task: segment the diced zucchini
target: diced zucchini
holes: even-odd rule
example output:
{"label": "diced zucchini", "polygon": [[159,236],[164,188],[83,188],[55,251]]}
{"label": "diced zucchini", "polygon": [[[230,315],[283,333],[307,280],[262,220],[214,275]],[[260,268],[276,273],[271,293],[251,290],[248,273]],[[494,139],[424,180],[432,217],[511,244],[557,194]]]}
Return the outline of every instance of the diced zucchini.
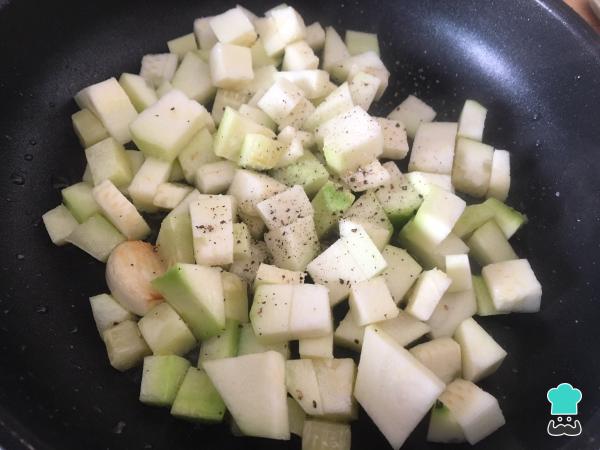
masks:
{"label": "diced zucchini", "polygon": [[323,153],[329,167],[341,174],[356,170],[362,165],[370,162],[381,154],[383,150],[383,137],[380,125],[363,110],[359,107],[355,107],[333,119],[334,125],[328,125],[324,136]]}
{"label": "diced zucchini", "polygon": [[270,137],[255,133],[249,133],[245,136],[240,153],[239,165],[245,168],[259,170],[266,170],[274,168],[285,151],[285,146]]}
{"label": "diced zucchini", "polygon": [[193,26],[196,39],[201,49],[206,50],[210,50],[218,41],[218,40],[210,24],[211,17],[203,17],[201,18],[195,19]]}
{"label": "diced zucchini", "polygon": [[229,271],[237,275],[249,284],[253,283],[257,270],[261,263],[269,261],[270,257],[266,244],[262,241],[252,242],[251,249],[251,256],[249,260],[239,260],[230,265]]}
{"label": "diced zucchini", "polygon": [[253,289],[256,290],[259,286],[267,284],[300,284],[304,282],[305,274],[304,272],[287,270],[269,264],[261,263],[255,277]]}
{"label": "diced zucchini", "polygon": [[254,25],[263,44],[266,54],[271,57],[277,57],[281,55],[287,43],[284,40],[280,35],[275,20],[271,17],[258,18],[254,23]]}
{"label": "diced zucchini", "polygon": [[485,197],[491,197],[503,202],[507,199],[511,180],[510,171],[510,153],[505,150],[494,150],[492,161],[491,172],[488,190]]}
{"label": "diced zucchini", "polygon": [[126,150],[125,152],[131,167],[132,172],[133,176],[137,173],[143,164],[145,157],[143,153],[137,150]]}
{"label": "diced zucchini", "polygon": [[376,100],[380,99],[387,88],[390,74],[378,54],[372,51],[368,51],[363,53],[350,57],[336,64],[330,71],[331,75],[334,80],[339,82],[346,81],[351,81],[357,73],[365,72],[377,77],[380,81],[379,87],[376,96]]}
{"label": "diced zucchini", "polygon": [[409,171],[422,171],[431,173],[450,174],[452,173],[453,164],[455,152],[455,144],[457,132],[457,123],[445,122],[424,122],[419,125],[415,135],[408,167]]}
{"label": "diced zucchini", "polygon": [[334,333],[334,340],[337,345],[353,350],[360,351],[364,333],[364,328],[356,324],[351,312],[349,311],[339,324]]}
{"label": "diced zucchini", "polygon": [[464,434],[460,426],[447,407],[439,401],[432,407],[427,436],[427,442],[446,443],[462,443],[466,441]]}
{"label": "diced zucchini", "polygon": [[349,300],[350,310],[357,325],[362,326],[381,321],[395,318],[400,313],[392,297],[383,277],[379,276],[371,279],[351,285]]}
{"label": "diced zucchini", "polygon": [[128,96],[114,77],[110,79],[97,83],[78,92],[75,97],[75,100],[81,109],[87,108],[100,120],[108,132],[118,143],[123,144],[131,141],[130,124],[136,119],[137,113]]}
{"label": "diced zucchini", "polygon": [[250,48],[230,44],[216,43],[211,50],[209,62],[211,77],[213,85],[220,88],[233,89],[239,87],[245,82],[253,79],[252,58]]}
{"label": "diced zucchini", "polygon": [[301,271],[305,270],[308,263],[317,256],[320,249],[319,242],[312,215],[298,220],[290,224],[270,231],[265,234],[264,239],[276,265],[282,268],[290,270]]}
{"label": "diced zucchini", "polygon": [[171,210],[177,206],[184,198],[192,192],[193,188],[184,184],[170,183],[163,183],[158,186],[153,201],[154,206],[165,209]]}
{"label": "diced zucchini", "polygon": [[313,197],[329,179],[329,173],[327,170],[311,152],[305,152],[303,156],[294,163],[281,168],[277,168],[270,171],[271,176],[280,182],[288,186],[301,185],[309,197]]}
{"label": "diced zucchini", "polygon": [[197,49],[197,45],[194,33],[190,33],[185,35],[178,37],[168,41],[167,44],[170,53],[177,55],[180,60],[184,57],[185,54],[192,51]]}
{"label": "diced zucchini", "polygon": [[456,144],[453,169],[452,170],[452,182],[457,190],[475,197],[483,197],[488,190],[492,164],[493,152],[493,147],[482,143],[461,137],[458,137]]}
{"label": "diced zucchini", "polygon": [[107,179],[111,180],[117,187],[123,187],[128,185],[131,181],[133,176],[130,165],[123,146],[113,138],[107,138],[85,149],[85,153],[95,186]]}
{"label": "diced zucchini", "polygon": [[410,349],[410,353],[426,367],[432,371],[437,377],[445,383],[449,383],[461,375],[461,347],[454,339],[447,337],[443,337],[420,344]]}
{"label": "diced zucchini", "polygon": [[226,272],[222,272],[222,279],[224,298],[226,319],[230,319],[241,323],[245,323],[249,321],[248,314],[248,297],[246,284],[240,277],[232,273]]}
{"label": "diced zucchini", "polygon": [[490,375],[496,371],[508,353],[504,350],[474,319],[470,318],[463,321],[457,328],[454,335],[454,339],[460,344],[462,359],[462,377],[468,381],[476,382]]}
{"label": "diced zucchini", "polygon": [[325,31],[319,22],[315,22],[310,25],[306,27],[306,33],[305,40],[314,51],[318,51],[322,49],[324,45],[325,39]]}
{"label": "diced zucchini", "polygon": [[151,351],[141,336],[136,322],[131,320],[126,320],[104,331],[102,337],[105,343],[110,363],[114,368],[120,371],[125,371],[136,366],[142,362],[145,356],[151,355]]}
{"label": "diced zucchini", "polygon": [[470,265],[468,256],[464,254],[458,255],[446,255],[445,260],[445,273],[451,278],[452,283],[448,289],[448,292],[458,292],[473,289]]}
{"label": "diced zucchini", "polygon": [[205,194],[215,194],[224,193],[229,187],[235,175],[237,165],[230,161],[215,161],[217,162],[208,163],[198,167],[196,171],[195,182],[196,185],[200,191]]}
{"label": "diced zucchini", "polygon": [[165,82],[170,82],[177,68],[178,60],[177,54],[165,53],[163,54],[152,54],[146,55],[142,58],[141,65],[140,75],[156,88],[160,86]]}
{"label": "diced zucchini", "polygon": [[227,106],[214,140],[214,151],[216,155],[232,161],[238,163],[245,136],[250,133],[261,134],[268,137],[274,137],[274,133],[269,129],[256,123]]}
{"label": "diced zucchini", "polygon": [[196,100],[201,103],[208,103],[214,97],[216,90],[212,83],[210,68],[208,64],[195,52],[187,52],[184,57],[171,81],[173,88],[183,92],[188,98]]}
{"label": "diced zucchini", "polygon": [[380,53],[377,34],[350,30],[347,30],[345,36],[345,42],[350,55],[357,55],[368,51],[372,51],[379,55]]}
{"label": "diced zucchini", "polygon": [[447,337],[451,337],[462,321],[474,315],[477,310],[476,300],[473,291],[463,291],[455,293],[447,293],[442,297],[433,313],[427,322],[431,329],[430,334],[432,338]]}
{"label": "diced zucchini", "polygon": [[241,261],[239,260],[247,261],[251,256],[251,246],[252,240],[248,226],[244,222],[240,223],[233,223],[233,253],[234,261]]}
{"label": "diced zucchini", "polygon": [[225,403],[215,388],[213,383],[205,371],[193,367],[189,367],[173,403],[171,410],[171,414],[176,417],[188,420],[197,421],[204,423],[214,423],[221,422],[224,416],[226,409]]}
{"label": "diced zucchini", "polygon": [[233,262],[233,219],[236,215],[235,200],[231,195],[200,195],[198,199],[190,204],[194,252],[196,263],[201,265],[214,266],[230,264]]}
{"label": "diced zucchini", "polygon": [[314,53],[311,47],[304,41],[298,41],[286,46],[282,66],[282,71],[305,70],[313,70],[318,68],[319,63],[319,59]]}
{"label": "diced zucchini", "polygon": [[306,414],[297,402],[291,397],[287,397],[290,433],[302,437],[302,435]]}
{"label": "diced zucchini", "polygon": [[213,31],[219,42],[249,47],[255,41],[257,37],[254,27],[248,18],[240,8],[232,8],[223,13],[210,18],[209,24]]}
{"label": "diced zucchini", "polygon": [[76,227],[70,235],[66,239],[66,241],[76,246],[101,262],[105,262],[113,249],[126,239],[112,224],[110,224],[102,215],[96,214],[87,219]]}
{"label": "diced zucchini", "polygon": [[225,328],[225,311],[222,278],[220,269],[188,264],[178,263],[172,267],[163,275],[152,282],[153,286],[160,291],[163,296],[187,324],[196,338],[200,340],[219,334]]}
{"label": "diced zucchini", "polygon": [[324,70],[330,72],[333,67],[341,61],[346,59],[351,55],[343,40],[333,27],[327,27],[325,31],[324,48],[322,58],[322,66]]}
{"label": "diced zucchini", "polygon": [[397,343],[402,346],[405,347],[424,336],[427,333],[431,331],[430,327],[425,323],[420,321],[404,311],[400,310],[399,315],[395,318],[376,323],[377,328],[383,331]]}
{"label": "diced zucchini", "polygon": [[292,360],[286,361],[286,386],[289,393],[308,415],[323,415],[323,406],[316,372],[314,364],[312,360],[300,359],[302,360]]}
{"label": "diced zucchini", "polygon": [[282,71],[275,74],[275,79],[285,79],[295,84],[299,88],[301,89],[306,98],[310,100],[322,97],[330,94],[329,75],[326,71],[314,69]]}
{"label": "diced zucchini", "polygon": [[319,420],[305,420],[302,435],[302,450],[323,450],[335,448],[337,450],[350,450],[351,444],[351,429],[348,424],[332,422],[327,422]]}
{"label": "diced zucchini", "polygon": [[435,186],[452,193],[454,193],[454,188],[452,184],[452,180],[450,175],[443,174],[429,173],[416,171],[407,173],[406,176],[412,185],[418,192],[418,193],[424,197],[428,196],[431,190],[431,186]]}
{"label": "diced zucchini", "polygon": [[[349,87],[354,105],[359,106],[367,112],[376,96],[382,81],[377,77],[371,74],[364,72],[358,72],[349,83]],[[386,141],[388,141],[388,145],[390,145],[389,138],[387,140],[384,132],[384,146]]]}
{"label": "diced zucchini", "polygon": [[77,227],[78,223],[69,210],[62,204],[46,212],[42,217],[46,230],[52,242],[56,245],[63,245],[67,243],[67,238],[73,231]]}
{"label": "diced zucchini", "polygon": [[221,121],[227,106],[237,111],[249,99],[247,94],[236,90],[218,89],[214,100],[211,113],[214,121],[218,125]]}
{"label": "diced zucchini", "polygon": [[167,303],[163,302],[155,306],[142,317],[138,323],[142,336],[155,355],[183,355],[187,353],[196,346],[196,340],[188,327],[174,309]]}
{"label": "diced zucchini", "polygon": [[109,219],[114,226],[129,240],[140,240],[145,238],[150,232],[150,228],[133,204],[125,197],[108,178],[93,189],[93,197],[105,217]]}
{"label": "diced zucchini", "polygon": [[527,259],[516,259],[518,260],[506,261],[492,264],[485,266],[482,270],[482,275],[488,288],[495,307],[498,311],[507,312],[539,312],[542,292],[541,285],[537,279]]}
{"label": "diced zucchini", "polygon": [[422,268],[406,250],[390,245],[386,245],[383,249],[381,253],[387,264],[386,268],[382,273],[391,294],[396,304],[400,304],[421,273]]}
{"label": "diced zucchini", "polygon": [[348,83],[343,83],[326,97],[323,102],[320,103],[304,124],[303,128],[309,131],[315,131],[316,128],[324,124],[331,119],[353,108],[352,96],[349,87]]}
{"label": "diced zucchini", "polygon": [[190,142],[192,138],[202,127],[205,123],[204,116],[205,108],[195,101],[188,99],[182,92],[175,89],[165,95],[156,103],[142,112],[131,124],[131,131],[134,141],[140,150],[147,156],[155,157],[169,162],[174,160],[182,149]]}
{"label": "diced zucchini", "polygon": [[182,167],[186,180],[190,183],[194,182],[198,168],[206,164],[219,161],[213,150],[213,139],[209,131],[205,127],[196,133],[190,141],[180,152],[178,156],[178,160]]}
{"label": "diced zucchini", "polygon": [[417,130],[422,122],[423,123],[432,122],[436,116],[436,111],[417,97],[410,95],[388,115],[389,119],[397,120],[405,125],[408,137],[413,138],[414,140]]}
{"label": "diced zucchini", "polygon": [[380,203],[389,219],[394,226],[400,226],[404,224],[422,204],[423,198],[404,175],[400,172],[395,163],[390,161],[383,164],[383,166],[390,174],[390,182],[380,187],[375,190],[375,195]]}
{"label": "diced zucchini", "polygon": [[167,216],[163,221],[161,225],[156,243],[159,254],[168,267],[178,262],[191,264],[195,262],[193,250],[193,243],[190,213],[186,211],[182,213]]}
{"label": "diced zucchini", "polygon": [[317,193],[311,202],[314,213],[314,218],[317,235],[321,238],[330,234],[337,225],[339,220],[342,216],[351,206],[355,197],[350,190],[346,189],[341,184],[328,181]]}
{"label": "diced zucchini", "polygon": [[173,355],[165,355],[163,356],[148,356],[144,358],[142,377],[139,399],[143,403],[155,406],[171,406],[174,402],[179,389],[184,380],[190,364],[187,360],[179,356]]}
{"label": "diced zucchini", "polygon": [[437,269],[433,269],[422,272],[417,280],[409,297],[405,311],[422,321],[427,321],[431,316],[442,297],[452,283],[452,279],[445,273]]}
{"label": "diced zucchini", "polygon": [[272,230],[286,226],[300,219],[313,215],[313,208],[309,199],[301,186],[295,186],[287,190],[277,194],[257,204],[257,209],[261,217],[269,229]]}
{"label": "diced zucchini", "polygon": [[495,306],[492,299],[489,291],[482,276],[472,275],[472,281],[473,289],[475,293],[477,304],[477,315],[482,316],[496,315],[500,314],[504,314],[507,312],[498,311]]}
{"label": "diced zucchini", "polygon": [[344,359],[315,359],[313,362],[320,393],[323,417],[328,419],[342,421],[352,420],[356,418],[357,408],[356,403],[352,395],[356,374],[356,365],[353,359],[346,358]]}
{"label": "diced zucchini", "polygon": [[250,48],[252,57],[252,61],[253,69],[256,71],[256,69],[268,66],[279,66],[282,60],[281,55],[269,56],[266,51],[262,40],[259,37]]}
{"label": "diced zucchini", "polygon": [[204,362],[204,368],[241,431],[244,435],[286,440],[290,438],[285,383],[285,366],[283,357],[279,353],[272,351],[262,353],[208,361]]}
{"label": "diced zucchini", "polygon": [[202,342],[200,347],[198,363],[198,367],[201,367],[203,362],[208,360],[233,357],[237,357],[240,333],[240,324],[235,320],[227,320],[226,322],[225,331]]}
{"label": "diced zucchini", "polygon": [[133,105],[139,113],[159,100],[155,90],[142,76],[128,73],[123,73],[119,79],[119,83],[130,99]]}
{"label": "diced zucchini", "polygon": [[465,201],[453,194],[436,187],[432,187],[429,194],[424,200],[416,214],[413,222],[416,229],[421,235],[425,245],[436,246],[446,239],[451,232],[455,224],[463,212],[466,206]]}
{"label": "diced zucchini", "polygon": [[[355,397],[386,438],[393,448],[400,448],[408,436],[429,410],[444,388],[444,384],[409,353],[384,332],[375,326],[370,326],[366,328],[354,393]],[[395,375],[382,377],[381,374],[391,374]]]}
{"label": "diced zucchini", "polygon": [[458,136],[481,142],[483,135],[485,120],[487,113],[487,109],[477,102],[473,100],[466,100],[460,115],[458,125]]}
{"label": "diced zucchini", "polygon": [[381,118],[377,117],[376,119],[382,129],[383,137],[383,151],[381,155],[382,158],[398,160],[404,159],[407,156],[409,149],[407,138],[407,133],[404,125],[399,121],[387,118]]}
{"label": "diced zucchini", "polygon": [[253,121],[274,131],[276,130],[277,124],[264,112],[260,109],[256,107],[246,104],[242,104],[238,110],[239,113]]}
{"label": "diced zucchini", "polygon": [[132,320],[134,319],[133,315],[122,306],[109,294],[101,294],[90,297],[90,304],[95,323],[101,337],[104,331],[126,320]]}
{"label": "diced zucchini", "polygon": [[89,147],[107,138],[108,137],[108,133],[98,118],[88,109],[84,108],[71,116],[73,127],[76,134],[82,147],[85,148]]}
{"label": "diced zucchini", "polygon": [[258,103],[258,107],[264,111],[274,121],[279,124],[282,123],[285,118],[291,114],[294,109],[304,97],[303,91],[292,82],[286,79],[280,78],[267,90]]}
{"label": "diced zucchini", "polygon": [[518,259],[517,255],[499,227],[494,220],[490,220],[475,231],[467,241],[471,254],[480,265],[483,266],[494,263]]}
{"label": "diced zucchini", "polygon": [[483,203],[493,210],[494,214],[494,220],[503,231],[507,239],[510,239],[520,227],[527,223],[527,217],[523,214],[510,207],[494,198],[489,198]]}
{"label": "diced zucchini", "polygon": [[343,181],[348,185],[353,192],[360,192],[377,188],[390,182],[391,175],[381,163],[376,159],[369,163],[361,166],[354,172],[351,172],[342,177]]}
{"label": "diced zucchini", "polygon": [[167,181],[172,167],[172,163],[153,157],[147,157],[142,165],[134,177],[128,188],[128,192],[135,206],[140,210],[148,212],[154,212],[159,209],[154,205],[154,200],[159,186]]}
{"label": "diced zucchini", "polygon": [[305,338],[299,340],[299,353],[301,358],[326,358],[330,359],[333,358],[333,333],[322,337],[314,338]]}
{"label": "diced zucchini", "polygon": [[460,426],[467,440],[472,446],[495,431],[505,423],[504,417],[496,399],[490,394],[484,391],[471,382],[465,380],[457,379],[447,386],[445,391],[439,396],[439,401],[445,405],[456,421]]}
{"label": "diced zucchini", "polygon": [[266,343],[258,339],[254,332],[251,323],[242,324],[239,341],[238,355],[240,356],[250,354],[263,353],[269,351],[274,351],[280,353],[285,360],[289,359],[290,355],[290,351],[288,342]]}
{"label": "diced zucchini", "polygon": [[344,214],[343,218],[351,220],[361,225],[365,230],[375,245],[381,251],[389,242],[393,232],[393,227],[384,210],[373,191],[368,191],[356,200],[348,210]]}

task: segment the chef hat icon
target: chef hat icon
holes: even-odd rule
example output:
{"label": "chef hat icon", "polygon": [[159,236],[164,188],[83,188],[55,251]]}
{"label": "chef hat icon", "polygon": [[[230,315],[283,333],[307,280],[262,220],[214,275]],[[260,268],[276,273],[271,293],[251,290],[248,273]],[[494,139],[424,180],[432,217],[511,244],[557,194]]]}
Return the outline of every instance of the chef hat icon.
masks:
{"label": "chef hat icon", "polygon": [[551,415],[574,415],[578,414],[578,404],[582,398],[582,392],[568,383],[560,383],[557,387],[550,389],[547,393],[547,398],[551,405]]}

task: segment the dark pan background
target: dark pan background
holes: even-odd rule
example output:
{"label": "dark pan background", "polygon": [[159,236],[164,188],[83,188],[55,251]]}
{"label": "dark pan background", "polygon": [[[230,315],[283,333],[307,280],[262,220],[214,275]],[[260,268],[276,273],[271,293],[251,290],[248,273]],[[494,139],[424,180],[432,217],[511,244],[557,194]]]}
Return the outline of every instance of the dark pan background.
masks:
{"label": "dark pan background", "polygon": [[[513,151],[513,184],[509,203],[529,214],[530,224],[517,235],[515,245],[520,255],[529,258],[545,290],[541,314],[479,319],[509,354],[499,371],[482,384],[498,398],[509,423],[482,444],[482,448],[519,450],[547,448],[592,449],[600,448],[600,359],[598,355],[600,312],[598,271],[600,263],[600,39],[559,0],[488,1],[475,0],[329,1],[289,1],[310,21],[317,19],[324,25],[379,32],[384,60],[392,72],[391,86],[379,111],[385,114],[411,92],[421,96],[440,112],[439,119],[456,120],[465,98],[476,98],[489,108],[485,139],[490,144]],[[231,437],[228,427],[192,425],[170,418],[168,411],[142,406],[137,400],[140,371],[120,374],[110,368],[91,316],[87,297],[105,291],[103,266],[73,247],[54,248],[46,235],[39,216],[60,202],[60,188],[81,179],[85,158],[72,131],[69,117],[77,109],[71,97],[81,88],[125,71],[137,73],[142,54],[166,51],[166,40],[191,31],[193,18],[225,11],[233,2],[211,1],[0,1],[0,405],[0,445],[8,449],[234,449],[268,449],[301,448],[297,437],[289,443]],[[545,391],[561,382],[569,382],[583,390],[579,416],[584,432],[578,439],[547,437],[546,425],[550,417]],[[353,430],[353,449],[386,449],[388,445],[363,411]],[[406,448],[438,448],[425,442],[425,422],[409,439]],[[250,0],[245,5],[259,13],[276,2]]]}

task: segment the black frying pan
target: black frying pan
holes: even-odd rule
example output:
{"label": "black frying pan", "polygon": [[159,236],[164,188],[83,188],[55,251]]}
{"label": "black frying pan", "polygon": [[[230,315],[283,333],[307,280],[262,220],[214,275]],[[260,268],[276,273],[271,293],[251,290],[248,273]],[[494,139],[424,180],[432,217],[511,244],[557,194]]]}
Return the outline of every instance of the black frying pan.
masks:
{"label": "black frying pan", "polygon": [[[439,119],[456,120],[465,97],[478,99],[490,109],[484,140],[513,152],[513,185],[509,202],[529,215],[531,223],[515,237],[519,254],[529,258],[545,290],[541,314],[487,318],[480,321],[510,354],[498,372],[483,383],[483,387],[497,396],[509,423],[482,444],[483,449],[599,448],[600,444],[600,360],[598,356],[600,304],[600,38],[560,1],[420,0],[326,2],[309,0],[292,2],[307,19],[346,28],[379,32],[385,62],[394,74],[380,112],[387,112],[409,93],[417,93],[441,112]],[[70,126],[69,116],[77,109],[71,97],[81,88],[125,71],[137,72],[142,54],[166,50],[165,40],[190,31],[194,17],[222,12],[234,2],[210,1],[0,1],[0,200],[1,216],[0,241],[0,445],[8,449],[34,448],[73,449],[188,449],[268,449],[299,448],[298,438],[289,443],[231,437],[227,426],[195,426],[172,419],[167,411],[143,406],[137,401],[140,371],[121,374],[110,368],[91,317],[87,297],[105,290],[103,266],[74,248],[53,248],[41,224],[40,215],[60,202],[59,188],[81,179],[85,159]],[[578,438],[550,438],[545,431],[550,414],[545,391],[561,382],[569,382],[584,391],[579,413],[584,433]],[[388,444],[363,412],[353,428],[353,449],[386,449]],[[426,448],[423,423],[406,444],[406,448]],[[274,0],[243,2],[258,13],[275,4]]]}

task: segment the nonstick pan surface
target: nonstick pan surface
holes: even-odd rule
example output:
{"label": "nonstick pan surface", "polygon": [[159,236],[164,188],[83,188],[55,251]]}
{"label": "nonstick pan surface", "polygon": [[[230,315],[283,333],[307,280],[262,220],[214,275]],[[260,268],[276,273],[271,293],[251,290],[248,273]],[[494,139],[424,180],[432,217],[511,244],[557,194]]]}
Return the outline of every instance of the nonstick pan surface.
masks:
{"label": "nonstick pan surface", "polygon": [[[490,109],[484,141],[513,153],[513,183],[509,203],[528,214],[531,222],[514,237],[518,253],[530,260],[544,288],[542,311],[534,315],[518,314],[479,319],[509,354],[499,371],[481,384],[499,399],[508,424],[482,443],[481,448],[518,450],[550,448],[593,449],[600,447],[600,359],[598,355],[600,312],[600,38],[558,0],[502,1],[489,0],[315,1],[289,1],[308,19],[343,28],[379,32],[384,60],[392,73],[391,85],[379,111],[385,114],[411,92],[421,97],[440,112],[438,120],[456,120],[465,98],[476,98]],[[0,371],[0,446],[9,449],[270,449],[301,448],[297,437],[290,443],[232,437],[227,426],[193,425],[172,419],[166,410],[145,407],[138,402],[140,370],[120,375],[109,366],[89,309],[88,297],[106,290],[102,265],[73,247],[56,248],[50,244],[39,216],[60,202],[60,189],[81,179],[85,158],[72,131],[69,118],[77,109],[72,97],[80,88],[126,71],[137,73],[142,54],[166,51],[165,41],[191,30],[193,18],[220,12],[234,4],[220,1],[0,1]],[[583,391],[578,417],[584,428],[580,438],[550,438],[545,430],[551,415],[545,392],[562,382],[569,382]],[[386,449],[388,445],[364,412],[353,428],[353,449]],[[406,448],[438,448],[426,443],[423,423],[406,444]],[[259,13],[276,3],[250,0],[243,4]]]}

